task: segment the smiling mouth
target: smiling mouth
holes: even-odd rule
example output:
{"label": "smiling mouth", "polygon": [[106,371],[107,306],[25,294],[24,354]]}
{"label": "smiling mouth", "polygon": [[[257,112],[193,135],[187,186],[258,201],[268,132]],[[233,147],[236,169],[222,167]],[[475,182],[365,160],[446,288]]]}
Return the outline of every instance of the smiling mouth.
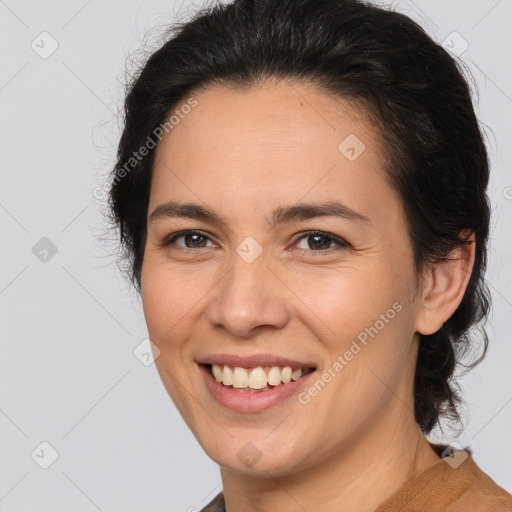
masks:
{"label": "smiling mouth", "polygon": [[286,386],[288,383],[296,381],[309,374],[315,371],[315,367],[292,368],[291,366],[276,366],[245,368],[227,365],[207,364],[201,363],[201,366],[205,367],[217,382],[221,384],[226,388],[241,392],[258,393],[265,392],[280,386]]}

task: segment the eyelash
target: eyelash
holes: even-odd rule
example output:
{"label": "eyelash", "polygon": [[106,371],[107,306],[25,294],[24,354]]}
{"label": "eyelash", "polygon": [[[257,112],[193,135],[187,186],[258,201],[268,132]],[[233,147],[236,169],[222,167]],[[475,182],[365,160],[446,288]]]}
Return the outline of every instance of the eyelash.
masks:
{"label": "eyelash", "polygon": [[[316,236],[321,236],[337,244],[339,249],[347,249],[352,247],[348,242],[332,234],[325,232],[316,230],[304,231],[295,239],[294,244],[298,243],[305,238]],[[186,230],[174,233],[173,233],[165,238],[161,244],[159,244],[162,248],[167,248],[179,238],[186,236],[186,235],[197,234],[205,238],[210,239],[208,235],[204,232],[196,230]],[[300,250],[315,253],[326,253],[331,252],[333,248],[323,250],[299,249]],[[196,249],[183,246],[177,246],[182,249],[189,250],[198,250]],[[198,249],[205,249],[208,247],[200,247]]]}

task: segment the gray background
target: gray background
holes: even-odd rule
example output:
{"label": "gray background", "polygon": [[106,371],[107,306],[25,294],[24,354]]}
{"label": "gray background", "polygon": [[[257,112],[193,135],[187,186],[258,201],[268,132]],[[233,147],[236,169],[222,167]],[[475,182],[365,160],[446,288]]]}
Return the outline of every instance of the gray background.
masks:
{"label": "gray background", "polygon": [[[22,1],[0,0],[0,150],[1,158],[0,219],[2,246],[0,253],[0,511],[64,511],[183,511],[200,509],[222,488],[218,468],[204,453],[179,416],[162,385],[154,365],[145,366],[132,352],[147,336],[140,303],[116,270],[114,245],[102,245],[98,240],[106,228],[101,212],[105,205],[92,192],[102,185],[113,160],[120,127],[116,116],[122,100],[126,58],[155,39],[166,22],[195,10],[191,2],[119,0]],[[512,0],[393,1],[393,6],[418,20],[437,41],[446,41],[458,52],[466,40],[469,46],[461,56],[471,70],[479,88],[478,116],[485,125],[493,172],[490,188],[493,211],[488,277],[495,302],[488,329],[492,347],[485,362],[461,381],[467,402],[467,429],[457,441],[472,446],[476,462],[499,484],[512,492],[512,446],[510,439],[512,408],[510,318],[512,314],[511,254],[512,184],[511,166],[512,154],[510,116],[512,109],[511,42]],[[45,470],[39,465],[51,462],[52,449],[40,443],[47,442],[58,452],[58,459]],[[54,40],[60,45],[52,55],[42,59],[41,52],[50,52]],[[46,236],[58,251],[53,256],[49,242]],[[52,36],[39,36],[45,30]]]}

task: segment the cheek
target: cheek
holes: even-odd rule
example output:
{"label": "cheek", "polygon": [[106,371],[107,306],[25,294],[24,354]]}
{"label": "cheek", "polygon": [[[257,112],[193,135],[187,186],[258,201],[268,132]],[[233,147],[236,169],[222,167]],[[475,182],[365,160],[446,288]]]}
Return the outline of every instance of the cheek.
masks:
{"label": "cheek", "polygon": [[321,337],[325,345],[334,350],[344,349],[342,345],[348,344],[367,328],[377,323],[377,328],[382,328],[384,321],[386,330],[392,329],[398,315],[397,309],[404,309],[403,301],[407,291],[407,283],[403,276],[400,278],[390,271],[389,267],[380,263],[368,261],[364,266],[340,268],[333,272],[317,273],[313,276],[294,276],[293,288],[305,308],[313,313],[318,327],[318,334],[325,333]]}
{"label": "cheek", "polygon": [[144,313],[150,337],[158,346],[162,345],[162,349],[174,345],[173,341],[182,339],[197,310],[201,307],[201,298],[206,295],[208,288],[208,283],[192,275],[190,271],[179,271],[155,264],[149,258],[143,265],[141,290]]}
{"label": "cheek", "polygon": [[318,378],[329,373],[331,381],[320,394],[315,405],[315,413],[326,422],[333,423],[329,418],[336,417],[332,433],[334,437],[338,427],[350,430],[355,424],[363,425],[395,396],[389,390],[396,390],[408,366],[411,336],[410,328],[412,311],[401,299],[397,293],[376,293],[374,288],[369,287],[365,292],[359,288],[350,290],[347,286],[340,288],[336,297],[331,295],[328,312],[330,316],[322,318],[336,334],[329,333],[320,338],[326,351],[326,358],[323,370]]}
{"label": "cheek", "polygon": [[154,264],[149,257],[143,264],[141,289],[144,314],[150,340],[159,348],[159,355],[155,360],[155,364],[166,390],[185,421],[191,427],[190,421],[193,416],[190,409],[189,394],[182,392],[189,386],[186,350],[186,341],[196,321],[194,316],[198,307],[198,289],[195,283],[186,277],[186,273],[173,271],[159,264]]}
{"label": "cheek", "polygon": [[353,416],[362,402],[368,406],[360,411],[360,422],[367,421],[362,417],[377,408],[389,398],[386,384],[393,389],[397,386],[408,361],[411,332],[411,310],[408,300],[408,278],[390,270],[389,263],[384,265],[380,263],[371,265],[369,261],[364,270],[346,268],[334,275],[326,275],[320,279],[302,281],[297,294],[303,298],[307,297],[307,305],[315,312],[316,327],[310,326],[320,340],[325,350],[324,372],[334,374],[333,385],[328,384],[324,397],[318,400],[317,406],[321,408],[321,404],[329,403],[331,412],[343,423],[343,418]]}

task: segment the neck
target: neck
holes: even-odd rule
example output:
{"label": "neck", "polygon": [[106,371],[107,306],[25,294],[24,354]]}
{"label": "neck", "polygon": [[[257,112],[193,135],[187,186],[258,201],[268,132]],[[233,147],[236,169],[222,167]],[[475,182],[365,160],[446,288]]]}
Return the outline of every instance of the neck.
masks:
{"label": "neck", "polygon": [[319,465],[284,476],[274,477],[269,473],[268,478],[233,471],[221,466],[226,511],[249,510],[255,512],[268,512],[278,510],[282,512],[295,512],[299,510],[314,510],[318,512],[341,510],[345,512],[374,512],[377,507],[404,485],[440,459],[417,426],[411,413],[400,401],[396,400],[394,405],[396,410],[387,415],[387,424],[380,421],[367,431],[357,433],[357,438],[348,440]]}

